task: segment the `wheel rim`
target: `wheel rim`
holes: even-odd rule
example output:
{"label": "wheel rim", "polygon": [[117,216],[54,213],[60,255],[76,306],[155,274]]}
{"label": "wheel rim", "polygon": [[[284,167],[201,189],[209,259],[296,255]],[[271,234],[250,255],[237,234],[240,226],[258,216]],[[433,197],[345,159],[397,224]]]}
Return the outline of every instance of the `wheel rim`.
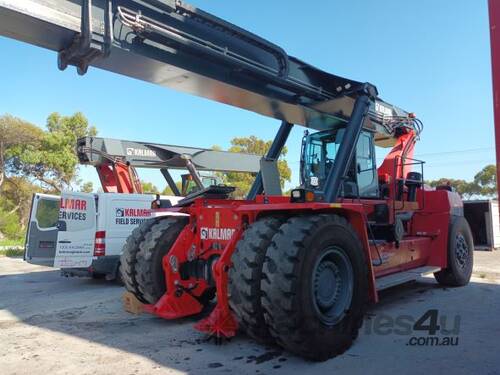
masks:
{"label": "wheel rim", "polygon": [[466,240],[464,236],[460,233],[459,232],[456,236],[456,245],[455,249],[456,261],[459,267],[463,269],[464,268],[465,268],[468,262],[469,254],[470,250]]}
{"label": "wheel rim", "polygon": [[354,275],[352,266],[348,256],[343,249],[336,247],[329,247],[317,261],[312,273],[312,294],[314,307],[321,321],[328,325],[333,325],[339,322],[343,317],[350,306],[352,300]]}

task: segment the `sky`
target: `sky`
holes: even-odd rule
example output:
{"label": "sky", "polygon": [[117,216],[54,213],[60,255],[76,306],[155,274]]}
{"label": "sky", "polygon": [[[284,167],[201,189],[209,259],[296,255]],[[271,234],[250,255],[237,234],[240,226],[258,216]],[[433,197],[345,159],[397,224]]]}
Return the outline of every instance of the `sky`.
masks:
{"label": "sky", "polygon": [[[305,2],[301,0],[256,0],[250,1],[190,0],[189,3],[255,33],[284,48],[289,54],[331,73],[360,81],[369,81],[377,86],[381,98],[417,115],[423,122],[425,127],[415,151],[416,157],[426,160],[424,176],[427,180],[441,177],[471,179],[484,165],[495,163],[488,14],[486,0],[379,0],[329,0]],[[52,112],[70,115],[77,111],[83,112],[103,137],[202,147],[217,145],[228,149],[231,138],[252,135],[268,140],[272,139],[279,126],[279,122],[254,113],[93,68],[82,78],[72,67],[63,72],[57,70],[56,53],[13,40],[0,37],[0,115],[8,113],[44,127],[47,116]],[[289,152],[286,158],[292,170],[292,180],[286,187],[297,186],[301,139],[305,128],[295,127],[287,143]],[[159,171],[139,170],[141,179],[152,182],[161,189],[166,185]],[[99,184],[95,169],[83,166],[80,171],[81,179]]]}

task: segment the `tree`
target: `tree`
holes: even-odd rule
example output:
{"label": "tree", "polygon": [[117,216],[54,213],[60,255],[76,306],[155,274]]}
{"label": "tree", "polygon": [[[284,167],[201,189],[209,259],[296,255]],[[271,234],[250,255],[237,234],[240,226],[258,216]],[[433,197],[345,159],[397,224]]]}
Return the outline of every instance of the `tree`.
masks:
{"label": "tree", "polygon": [[[272,141],[265,141],[254,136],[247,137],[236,137],[231,140],[231,146],[228,151],[233,152],[254,154],[264,156],[270,148]],[[255,174],[230,172],[223,175],[224,182],[228,185],[237,187],[236,188],[235,196],[242,197],[248,192],[255,178]],[[284,159],[287,153],[287,148],[284,147],[278,161],[278,168],[280,175],[280,179],[281,187],[284,188],[285,182],[291,180],[291,170]],[[218,145],[212,148],[217,149]]]}
{"label": "tree", "polygon": [[0,239],[4,235],[10,239],[18,239],[22,238],[24,234],[19,222],[19,215],[15,213],[8,212],[1,208],[0,209]]}
{"label": "tree", "polygon": [[159,192],[158,188],[153,184],[150,182],[141,181],[142,188],[144,193],[147,194],[158,194]]}
{"label": "tree", "polygon": [[76,181],[78,160],[75,151],[76,140],[81,137],[88,136],[95,136],[97,133],[95,127],[89,125],[88,121],[83,114],[78,112],[71,116],[62,116],[56,112],[48,116],[47,123],[47,131],[43,133],[36,147],[30,147],[18,146],[13,156],[10,168],[10,173],[28,176],[40,182],[43,186],[51,188],[58,192],[70,187],[71,183]]}
{"label": "tree", "polygon": [[[38,192],[50,193],[55,194],[77,182],[78,162],[75,151],[76,140],[80,137],[97,135],[96,129],[88,124],[87,120],[83,114],[77,113],[71,116],[62,116],[57,113],[53,113],[47,117],[46,131],[21,119],[8,115],[0,116],[0,234],[9,237],[16,237],[21,236],[26,227],[30,209],[32,194]],[[92,190],[92,185],[87,183],[82,186],[82,191]]]}
{"label": "tree", "polygon": [[483,196],[492,197],[497,195],[497,184],[496,165],[487,165],[479,172],[475,175],[474,180],[474,184],[476,185],[478,194]]}
{"label": "tree", "polygon": [[8,169],[12,169],[15,163],[16,157],[28,150],[33,150],[38,148],[43,137],[43,130],[34,125],[13,116],[7,114],[0,117],[0,188],[7,178],[6,173]]}
{"label": "tree", "polygon": [[[170,187],[167,185],[163,190],[161,193],[163,195],[168,195],[172,196],[175,195]],[[176,181],[175,183],[180,193],[182,189],[182,182],[180,181]]]}
{"label": "tree", "polygon": [[479,172],[474,176],[474,180],[469,182],[465,180],[461,179],[442,178],[433,181],[429,181],[428,184],[433,187],[450,184],[464,199],[469,199],[474,196],[491,197],[496,197],[497,191],[497,186],[496,165],[487,165]]}
{"label": "tree", "polygon": [[5,182],[0,189],[0,209],[3,209],[6,213],[18,216],[17,221],[23,231],[26,228],[31,206],[32,195],[38,192],[42,192],[42,189],[36,185],[32,183],[25,177],[11,176],[5,180]]}
{"label": "tree", "polygon": [[430,186],[434,188],[438,186],[449,185],[455,189],[462,197],[466,199],[470,199],[473,195],[477,194],[477,187],[474,182],[468,182],[462,179],[440,178],[440,179],[427,182]]}
{"label": "tree", "polygon": [[81,184],[80,191],[86,193],[92,193],[94,189],[93,188],[93,183],[89,181],[85,182],[86,183]]}

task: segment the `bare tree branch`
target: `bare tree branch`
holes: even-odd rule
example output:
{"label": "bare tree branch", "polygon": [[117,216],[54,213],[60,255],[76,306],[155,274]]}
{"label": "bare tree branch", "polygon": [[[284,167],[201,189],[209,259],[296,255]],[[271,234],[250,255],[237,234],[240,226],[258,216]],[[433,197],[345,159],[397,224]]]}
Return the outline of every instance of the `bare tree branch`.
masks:
{"label": "bare tree branch", "polygon": [[50,186],[60,193],[62,189],[61,186],[59,186],[55,180],[47,179],[46,177],[42,176],[38,176],[37,179],[46,184]]}

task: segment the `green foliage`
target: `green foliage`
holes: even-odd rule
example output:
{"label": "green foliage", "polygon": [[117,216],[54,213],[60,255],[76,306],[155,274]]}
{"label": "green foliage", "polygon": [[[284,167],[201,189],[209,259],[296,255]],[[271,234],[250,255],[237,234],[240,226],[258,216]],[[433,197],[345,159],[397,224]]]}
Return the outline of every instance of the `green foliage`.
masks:
{"label": "green foliage", "polygon": [[78,160],[76,156],[75,149],[76,141],[79,137],[96,135],[96,129],[88,124],[88,121],[82,113],[76,113],[71,116],[62,116],[57,113],[52,113],[47,120],[47,131],[42,133],[37,140],[36,148],[32,146],[18,145],[13,154],[13,162],[11,166],[10,172],[14,174],[19,174],[33,178],[39,181],[42,185],[59,192],[68,187],[76,180]]}
{"label": "green foliage", "polygon": [[[8,248],[5,250],[0,250],[0,256],[13,257],[22,257],[24,254],[24,249],[22,248]],[[22,245],[23,244],[19,245],[22,246]]]}
{"label": "green foliage", "polygon": [[86,193],[92,193],[94,189],[93,188],[93,183],[89,181],[86,182],[80,185],[80,191]]}
{"label": "green foliage", "polygon": [[491,197],[496,196],[497,192],[497,184],[496,165],[488,165],[475,175],[474,179],[474,183],[477,187],[477,190],[480,195]]}
{"label": "green foliage", "polygon": [[[167,185],[163,190],[161,193],[163,195],[168,195],[173,196],[175,195],[170,187]],[[175,183],[179,191],[180,193],[182,189],[182,182],[180,181],[175,182]]]}
{"label": "green foliage", "polygon": [[15,117],[8,115],[0,116],[0,237],[5,236],[16,239],[23,237],[29,215],[31,200],[31,195],[38,189],[25,176],[13,174],[12,171],[16,169],[20,155],[27,150],[33,150],[40,146],[40,141],[43,136],[43,130],[27,122]]}
{"label": "green foliage", "polygon": [[15,257],[19,257],[23,256],[24,252],[24,236],[20,236],[19,238],[11,239],[0,239],[0,256]]}
{"label": "green foliage", "polygon": [[21,227],[19,217],[17,213],[8,212],[3,209],[0,209],[0,232],[8,238],[11,239],[20,239],[24,236],[24,232]]}
{"label": "green foliage", "polygon": [[462,179],[455,179],[443,178],[427,182],[430,186],[434,187],[442,185],[450,185],[465,199],[469,199],[474,196],[487,197],[496,197],[497,191],[496,165],[487,165],[479,172],[475,176],[473,181],[466,181]]}
{"label": "green foliage", "polygon": [[54,112],[48,116],[46,125],[50,134],[59,134],[68,138],[74,141],[71,145],[74,151],[75,144],[78,138],[86,136],[97,136],[97,131],[94,126],[90,126],[86,117],[81,112],[77,112],[71,116],[61,116],[58,112]]}
{"label": "green foliage", "polygon": [[158,194],[159,192],[158,188],[150,182],[141,181],[142,189],[143,189],[143,193],[148,194]]}
{"label": "green foliage", "polygon": [[449,185],[453,187],[464,199],[468,199],[475,195],[477,190],[475,184],[472,182],[468,182],[462,179],[458,179],[440,178],[440,179],[427,182],[430,186],[434,188],[438,186]]}
{"label": "green foliage", "polygon": [[[71,116],[62,116],[57,113],[53,113],[47,117],[46,131],[21,119],[8,115],[0,116],[0,236],[5,236],[9,238],[21,236],[26,229],[31,203],[31,197],[34,192],[57,193],[77,182],[78,162],[75,151],[76,140],[80,137],[97,135],[96,129],[90,125],[83,114],[77,113]],[[92,190],[92,184],[87,183],[82,186],[82,191]]]}
{"label": "green foliage", "polygon": [[[228,151],[233,152],[254,154],[264,156],[270,148],[272,141],[265,141],[254,136],[247,137],[238,137],[231,140],[231,146]],[[249,190],[255,178],[255,175],[250,173],[241,173],[232,172],[223,174],[223,179],[225,184],[236,187],[235,197],[244,197]],[[281,187],[284,188],[285,182],[291,180],[291,171],[285,158],[288,149],[285,146],[278,161],[278,168],[280,175],[280,179]],[[215,146],[213,148],[215,149],[219,146]]]}
{"label": "green foliage", "polygon": [[0,117],[0,186],[2,186],[6,178],[7,172],[15,173],[18,169],[19,157],[28,150],[36,150],[40,145],[43,134],[43,130],[25,121],[10,115],[4,115]]}
{"label": "green foliage", "polygon": [[4,183],[0,188],[0,208],[1,208],[8,212],[16,213],[19,217],[19,224],[23,230],[26,226],[30,211],[32,194],[38,192],[42,192],[42,189],[38,186],[29,181],[26,177],[12,176],[7,178]]}
{"label": "green foliage", "polygon": [[0,239],[0,247],[12,247],[23,246],[24,244],[24,238],[20,239]]}

